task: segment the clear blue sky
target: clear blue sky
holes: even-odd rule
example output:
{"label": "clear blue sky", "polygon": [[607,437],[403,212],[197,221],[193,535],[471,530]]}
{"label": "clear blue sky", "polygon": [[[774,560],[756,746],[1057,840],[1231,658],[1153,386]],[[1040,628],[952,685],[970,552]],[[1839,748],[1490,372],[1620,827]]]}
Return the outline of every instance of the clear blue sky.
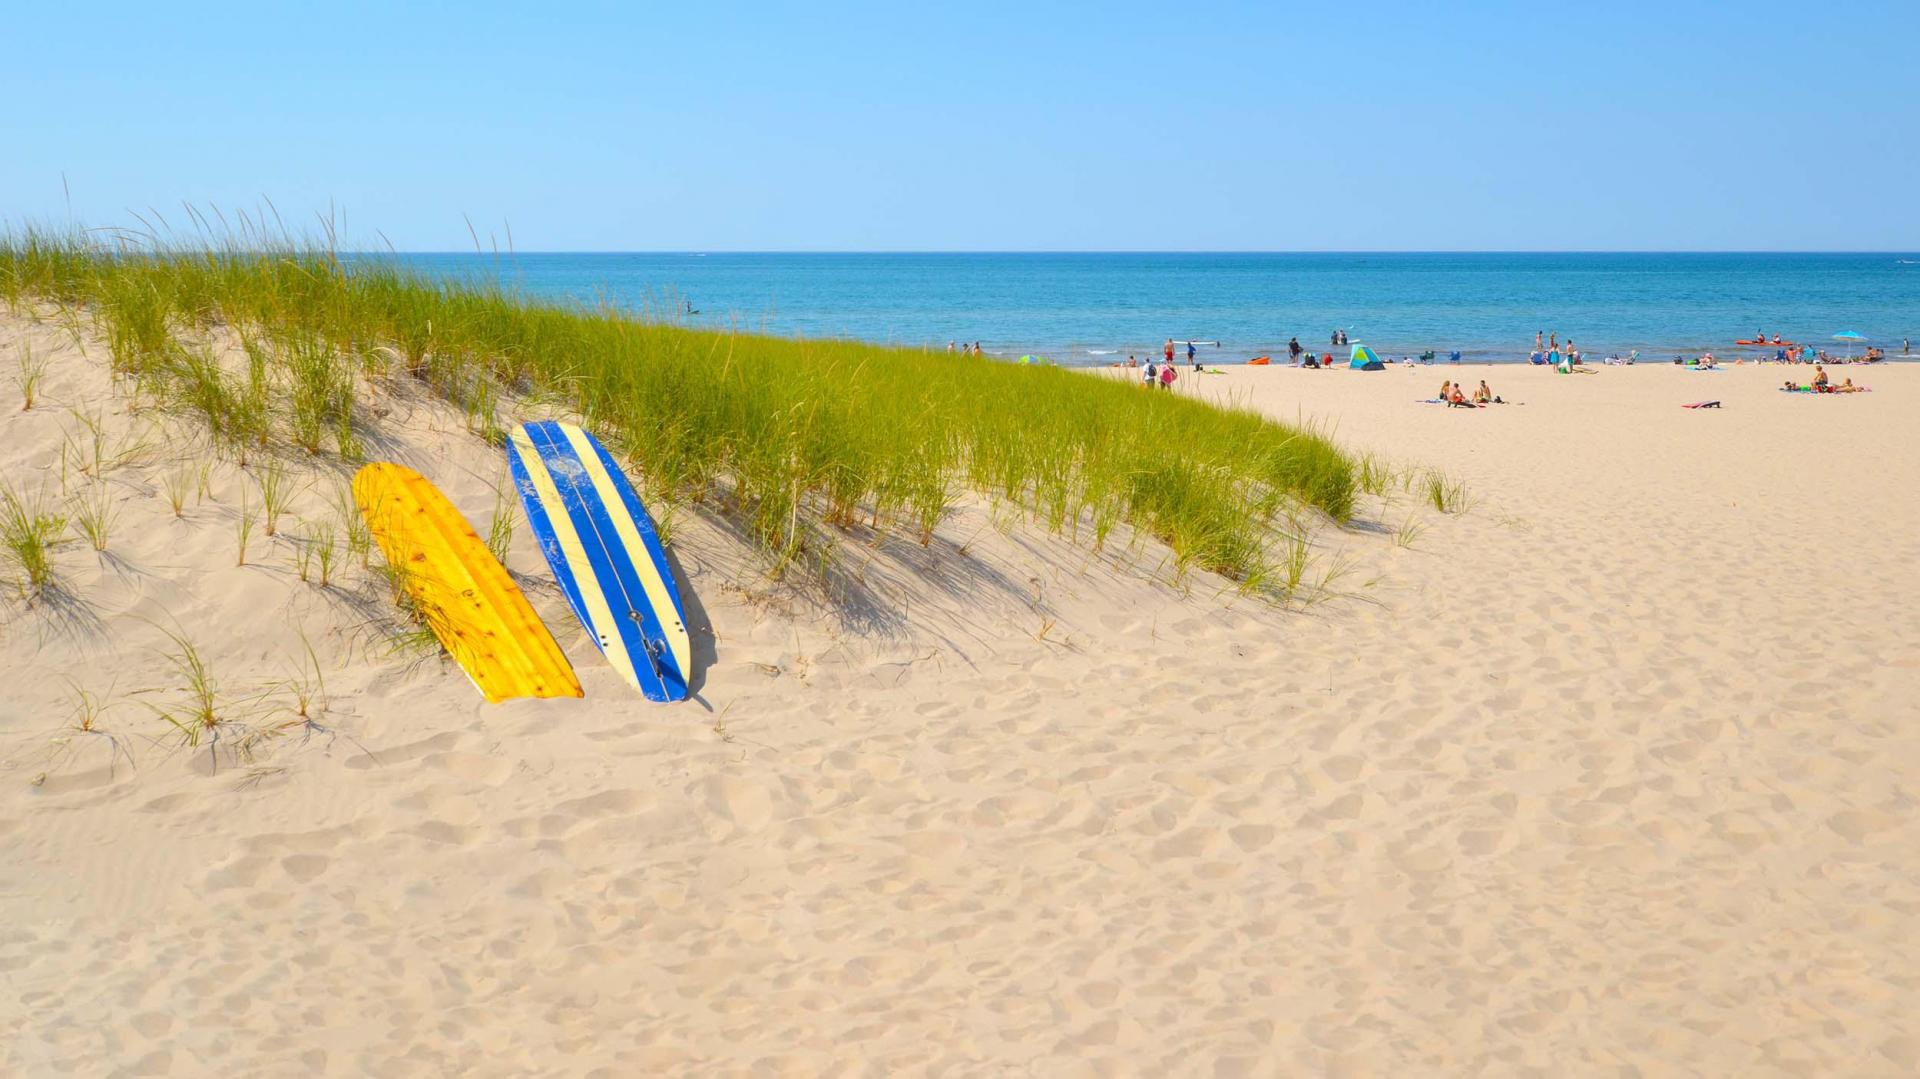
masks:
{"label": "clear blue sky", "polygon": [[27,4],[9,10],[0,79],[0,217],[9,223],[66,221],[68,212],[88,224],[118,224],[151,206],[178,222],[182,200],[234,210],[272,201],[290,222],[343,210],[350,243],[387,239],[403,250],[472,249],[465,221],[524,250],[1920,249],[1920,2],[1705,3],[1180,3],[1063,5],[1028,3],[605,4],[285,5]]}

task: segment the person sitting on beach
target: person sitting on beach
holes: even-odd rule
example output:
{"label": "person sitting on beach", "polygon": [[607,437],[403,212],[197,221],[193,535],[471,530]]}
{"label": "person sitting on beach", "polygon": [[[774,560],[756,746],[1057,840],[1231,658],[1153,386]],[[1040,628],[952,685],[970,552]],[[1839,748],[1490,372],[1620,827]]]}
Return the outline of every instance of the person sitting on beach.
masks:
{"label": "person sitting on beach", "polygon": [[1443,401],[1450,401],[1452,396],[1453,384],[1451,379],[1444,381],[1438,395],[1437,399]]}
{"label": "person sitting on beach", "polygon": [[1480,382],[1473,396],[1473,402],[1480,404],[1491,403],[1493,396],[1484,378]]}
{"label": "person sitting on beach", "polygon": [[1816,371],[1812,382],[1812,386],[1815,392],[1826,392],[1829,387],[1830,379],[1822,364],[1816,364]]}
{"label": "person sitting on beach", "polygon": [[1466,398],[1461,384],[1454,383],[1447,400],[1450,407],[1476,407]]}
{"label": "person sitting on beach", "polygon": [[1830,392],[1839,393],[1856,393],[1861,391],[1863,387],[1857,386],[1852,382],[1851,377],[1846,377],[1840,386],[1832,388]]}

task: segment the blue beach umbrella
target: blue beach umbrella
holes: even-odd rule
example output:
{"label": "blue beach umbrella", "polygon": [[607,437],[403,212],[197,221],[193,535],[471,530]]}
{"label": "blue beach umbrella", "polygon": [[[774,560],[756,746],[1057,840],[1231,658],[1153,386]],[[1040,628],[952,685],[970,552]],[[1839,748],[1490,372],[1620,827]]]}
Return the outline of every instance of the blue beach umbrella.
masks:
{"label": "blue beach umbrella", "polygon": [[1834,334],[1833,337],[1837,340],[1860,341],[1865,340],[1865,336],[1857,332],[1849,330]]}

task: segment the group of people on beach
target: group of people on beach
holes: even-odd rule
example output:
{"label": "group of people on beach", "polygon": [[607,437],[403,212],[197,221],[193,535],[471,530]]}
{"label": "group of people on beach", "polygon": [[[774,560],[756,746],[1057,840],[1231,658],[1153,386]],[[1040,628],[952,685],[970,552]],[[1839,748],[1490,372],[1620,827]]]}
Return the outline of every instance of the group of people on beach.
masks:
{"label": "group of people on beach", "polygon": [[1445,380],[1437,399],[1451,407],[1475,407],[1494,403],[1505,404],[1504,400],[1493,394],[1485,380],[1481,380],[1476,388],[1469,393],[1464,387],[1464,383]]}
{"label": "group of people on beach", "polygon": [[1809,390],[1815,393],[1853,393],[1862,392],[1867,388],[1853,384],[1852,377],[1846,377],[1840,385],[1831,384],[1830,377],[1823,364],[1816,363],[1814,376],[1810,384],[1801,386],[1788,379],[1782,389],[1794,392],[1804,392]]}
{"label": "group of people on beach", "polygon": [[[1174,381],[1178,378],[1175,361],[1175,341],[1170,338],[1164,343],[1161,360],[1155,361],[1150,357],[1145,366],[1143,374],[1143,384],[1150,388],[1156,386],[1164,390],[1170,390]],[[1186,345],[1186,360],[1192,371],[1197,374],[1205,370],[1197,358],[1197,349],[1191,340]],[[1129,354],[1125,367],[1135,368],[1140,366],[1136,355]]]}
{"label": "group of people on beach", "polygon": [[1529,358],[1533,364],[1559,364],[1576,365],[1582,363],[1582,355],[1569,336],[1563,347],[1558,339],[1558,330],[1550,332],[1537,331],[1534,348]]}
{"label": "group of people on beach", "polygon": [[970,345],[950,340],[946,351],[951,354],[956,353],[964,355],[979,356],[984,356],[981,342],[975,341]]}

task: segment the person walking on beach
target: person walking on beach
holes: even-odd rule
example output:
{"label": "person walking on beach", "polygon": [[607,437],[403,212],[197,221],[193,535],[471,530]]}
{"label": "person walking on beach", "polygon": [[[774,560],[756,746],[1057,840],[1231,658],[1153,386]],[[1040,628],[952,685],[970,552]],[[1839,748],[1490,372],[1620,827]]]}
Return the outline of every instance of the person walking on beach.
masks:
{"label": "person walking on beach", "polygon": [[1186,354],[1190,364],[1194,364],[1196,353],[1195,344],[1191,341],[1186,342]]}
{"label": "person walking on beach", "polygon": [[1163,390],[1170,390],[1173,383],[1178,376],[1171,360],[1162,366],[1160,374],[1160,385]]}
{"label": "person walking on beach", "polygon": [[1156,384],[1157,376],[1157,365],[1150,359],[1145,366],[1144,373],[1144,385],[1148,388],[1152,388]]}
{"label": "person walking on beach", "polygon": [[1303,349],[1295,335],[1290,341],[1288,347],[1289,356],[1291,361],[1297,364]]}

